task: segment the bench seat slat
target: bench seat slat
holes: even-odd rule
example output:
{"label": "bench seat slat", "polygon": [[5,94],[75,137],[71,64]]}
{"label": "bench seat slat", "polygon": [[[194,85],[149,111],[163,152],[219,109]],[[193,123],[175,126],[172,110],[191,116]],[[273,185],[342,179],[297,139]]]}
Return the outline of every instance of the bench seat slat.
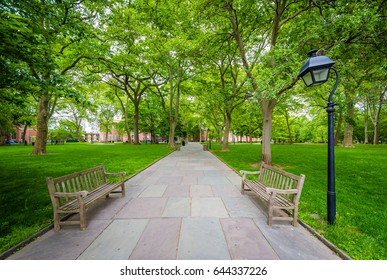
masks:
{"label": "bench seat slat", "polygon": [[[96,200],[110,193],[114,190],[121,186],[121,184],[120,183],[116,183],[114,184],[105,184],[96,189],[95,189],[91,192],[89,192],[84,200],[85,205],[89,205],[91,204]],[[73,200],[63,205],[59,208],[60,211],[64,211],[65,212],[79,209],[79,205],[77,200],[73,198]]]}
{"label": "bench seat slat", "polygon": [[[256,181],[247,180],[246,179],[245,184],[247,186],[264,200],[267,202],[270,200],[270,194],[266,192],[266,186]],[[284,207],[288,207],[292,208],[294,205],[292,202],[282,196],[278,195],[275,198],[274,206],[278,205],[279,206]]]}

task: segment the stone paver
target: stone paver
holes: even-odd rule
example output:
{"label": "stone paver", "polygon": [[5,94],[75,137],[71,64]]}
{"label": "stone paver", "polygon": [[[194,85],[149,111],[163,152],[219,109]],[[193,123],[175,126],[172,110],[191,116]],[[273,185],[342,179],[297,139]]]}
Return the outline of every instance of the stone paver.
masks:
{"label": "stone paver", "polygon": [[225,207],[221,198],[217,197],[194,197],[192,198],[191,209],[191,216],[196,217],[215,217],[220,218],[225,217],[229,217],[228,213]]}
{"label": "stone paver", "polygon": [[215,260],[230,259],[227,243],[219,219],[215,218],[187,218],[183,220],[178,253],[178,259],[187,260]]}
{"label": "stone paver", "polygon": [[233,259],[257,259],[273,260],[280,259],[274,250],[267,241],[266,239],[252,219],[242,218],[234,218],[230,219],[221,219],[221,223],[223,228],[231,255]]}
{"label": "stone paver", "polygon": [[113,260],[128,259],[136,245],[149,221],[146,219],[132,219],[130,220],[114,220],[90,246],[80,255],[78,259],[89,260]]}
{"label": "stone paver", "polygon": [[164,218],[162,219],[159,218],[155,219],[151,219],[136,247],[130,257],[130,259],[157,260],[163,260],[176,259],[177,254],[180,231],[182,220],[179,218]]}
{"label": "stone paver", "polygon": [[166,206],[162,215],[162,217],[186,217],[190,216],[191,208],[191,199],[188,197],[172,197],[168,199]]}
{"label": "stone paver", "polygon": [[141,172],[126,182],[126,197],[114,193],[107,199],[102,199],[87,212],[88,226],[85,231],[80,231],[78,226],[65,226],[57,233],[50,231],[9,257],[9,259],[44,259],[48,260],[73,259],[115,259],[152,260],[157,259],[176,260],[281,259],[339,259],[332,251],[301,226],[295,228],[289,223],[276,223],[270,228],[266,223],[266,206],[259,202],[253,194],[240,195],[240,179],[238,174],[197,143],[189,143],[178,151],[174,152]]}
{"label": "stone paver", "polygon": [[151,185],[145,189],[139,196],[140,197],[162,197],[165,191],[168,186],[169,185]]}

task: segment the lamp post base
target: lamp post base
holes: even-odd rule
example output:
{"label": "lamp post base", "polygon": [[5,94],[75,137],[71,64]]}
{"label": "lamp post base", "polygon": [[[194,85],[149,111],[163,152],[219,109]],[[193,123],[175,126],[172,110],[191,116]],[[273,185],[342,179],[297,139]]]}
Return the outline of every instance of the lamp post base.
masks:
{"label": "lamp post base", "polygon": [[336,210],[336,194],[337,193],[328,191],[327,195],[328,213],[328,222],[329,224],[333,224],[335,220]]}

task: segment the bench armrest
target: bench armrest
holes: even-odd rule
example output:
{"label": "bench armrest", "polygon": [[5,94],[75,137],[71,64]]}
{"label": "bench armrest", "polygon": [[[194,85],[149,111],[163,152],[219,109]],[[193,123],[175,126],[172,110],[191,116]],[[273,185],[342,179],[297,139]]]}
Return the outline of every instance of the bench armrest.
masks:
{"label": "bench armrest", "polygon": [[243,176],[243,180],[246,179],[246,175],[250,174],[259,175],[260,173],[260,171],[250,171],[240,170],[240,172]]}
{"label": "bench armrest", "polygon": [[67,198],[76,197],[74,198],[82,197],[86,197],[88,193],[87,191],[80,191],[78,192],[68,193],[56,192],[54,193],[54,197],[61,198]]}
{"label": "bench armrest", "polygon": [[111,177],[115,176],[119,176],[121,180],[123,180],[123,176],[127,173],[125,172],[119,172],[117,173],[105,173],[105,175]]}

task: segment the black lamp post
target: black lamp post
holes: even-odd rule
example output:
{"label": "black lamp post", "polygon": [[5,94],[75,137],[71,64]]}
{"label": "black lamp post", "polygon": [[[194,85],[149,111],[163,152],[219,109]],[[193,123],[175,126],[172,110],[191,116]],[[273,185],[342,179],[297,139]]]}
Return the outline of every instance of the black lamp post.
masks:
{"label": "black lamp post", "polygon": [[307,54],[311,57],[304,64],[297,76],[302,78],[306,86],[310,86],[323,83],[328,80],[331,68],[336,74],[336,82],[334,87],[330,93],[328,98],[326,110],[328,114],[328,183],[327,202],[328,220],[329,224],[333,224],[335,219],[336,211],[336,203],[335,180],[334,153],[334,120],[333,118],[335,109],[332,97],[337,88],[339,81],[339,75],[337,70],[333,67],[334,61],[325,56],[316,56],[316,50],[312,50]]}

